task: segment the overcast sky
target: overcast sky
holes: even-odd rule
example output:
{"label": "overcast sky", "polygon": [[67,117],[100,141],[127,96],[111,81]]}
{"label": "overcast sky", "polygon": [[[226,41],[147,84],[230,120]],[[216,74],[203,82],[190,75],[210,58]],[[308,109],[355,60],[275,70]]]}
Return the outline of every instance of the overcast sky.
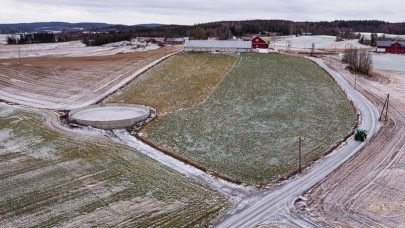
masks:
{"label": "overcast sky", "polygon": [[405,7],[404,0],[387,0],[383,1],[371,0],[0,0],[0,23],[59,21],[74,22],[103,22],[128,25],[146,23],[181,24],[191,24],[223,20],[266,19],[283,19],[299,21],[311,21],[345,19],[362,19],[367,20],[376,19],[394,22],[405,21]]}

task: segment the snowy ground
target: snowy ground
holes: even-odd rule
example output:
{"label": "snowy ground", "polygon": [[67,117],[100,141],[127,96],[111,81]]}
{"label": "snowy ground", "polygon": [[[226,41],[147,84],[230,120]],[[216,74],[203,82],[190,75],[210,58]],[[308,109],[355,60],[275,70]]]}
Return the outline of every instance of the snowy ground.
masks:
{"label": "snowy ground", "polygon": [[[388,38],[401,39],[405,39],[405,35],[388,34],[381,33],[377,33],[378,36],[381,36],[386,35],[384,36]],[[361,36],[365,36],[366,39],[371,39],[371,35],[372,33],[365,32],[361,32],[360,34]]]}
{"label": "snowy ground", "polygon": [[375,53],[374,55],[373,53],[373,66],[375,69],[396,71],[405,72],[405,55],[393,54],[379,54]]}
{"label": "snowy ground", "polygon": [[135,53],[108,56],[88,57],[65,57],[61,58],[45,57],[22,59],[20,65],[18,60],[14,59],[0,60],[0,98],[4,100],[20,104],[41,108],[61,110],[69,110],[83,107],[97,102],[115,91],[151,67],[163,60],[169,55],[176,53],[180,49],[176,47],[168,46],[157,50]]}
{"label": "snowy ground", "polygon": [[291,44],[291,48],[299,48],[308,49],[312,48],[312,44],[315,43],[315,49],[342,49],[350,47],[365,48],[369,46],[365,46],[358,43],[358,40],[348,40],[336,42],[336,37],[330,36],[321,35],[319,36],[300,36],[298,37],[294,36],[290,36],[282,37],[271,44],[271,46],[282,47],[286,47],[289,41]]}
{"label": "snowy ground", "polygon": [[5,44],[7,44],[7,37],[11,35],[9,34],[0,34],[0,45]]}
{"label": "snowy ground", "polygon": [[[0,59],[18,58],[20,49],[21,51],[21,57],[29,57],[52,56],[70,56],[74,57],[85,56],[100,56],[111,55],[121,53],[141,52],[144,51],[154,50],[160,47],[156,45],[149,45],[144,48],[138,48],[127,43],[123,42],[114,43],[101,46],[93,47],[88,47],[80,41],[73,41],[71,42],[54,43],[46,44],[40,44],[18,45],[4,45],[0,46]],[[2,39],[0,36],[0,40]]]}
{"label": "snowy ground", "polygon": [[170,169],[143,155],[136,150],[115,142],[113,138],[107,137],[92,131],[66,128],[60,125],[57,116],[54,112],[23,108],[0,103],[0,227],[29,227],[33,226],[46,227],[95,227],[99,226],[148,227],[159,225],[165,227],[185,227],[196,226],[207,227],[210,221],[216,218],[228,205],[227,200],[220,194]]}

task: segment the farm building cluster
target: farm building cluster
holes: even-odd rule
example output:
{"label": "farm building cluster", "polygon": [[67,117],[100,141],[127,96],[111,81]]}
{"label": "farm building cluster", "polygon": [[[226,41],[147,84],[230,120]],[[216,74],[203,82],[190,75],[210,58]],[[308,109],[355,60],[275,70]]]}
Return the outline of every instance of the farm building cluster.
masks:
{"label": "farm building cluster", "polygon": [[136,42],[145,43],[152,43],[160,45],[158,46],[171,45],[183,45],[185,41],[185,38],[174,38],[156,37],[139,37],[133,40]]}
{"label": "farm building cluster", "polygon": [[185,52],[210,52],[231,53],[242,53],[251,52],[255,49],[268,49],[270,44],[270,37],[252,36],[254,37],[249,40],[244,39],[240,40],[185,40]]}
{"label": "farm building cluster", "polygon": [[142,43],[153,43],[157,44],[161,46],[168,45],[184,45],[184,50],[187,52],[208,52],[231,53],[242,53],[251,52],[256,49],[268,49],[270,45],[271,37],[258,36],[256,35],[252,37],[246,37],[242,39],[224,40],[209,39],[205,40],[191,40],[187,38],[175,38],[153,37],[140,37],[135,40]]}
{"label": "farm building cluster", "polygon": [[405,41],[377,41],[377,47],[379,52],[391,53],[394,54],[404,54],[405,52]]}

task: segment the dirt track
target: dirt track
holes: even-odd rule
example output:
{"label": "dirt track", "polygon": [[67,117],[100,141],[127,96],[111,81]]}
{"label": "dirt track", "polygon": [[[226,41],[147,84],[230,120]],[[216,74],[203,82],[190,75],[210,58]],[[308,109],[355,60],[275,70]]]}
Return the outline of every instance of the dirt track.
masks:
{"label": "dirt track", "polygon": [[0,99],[30,106],[41,108],[64,110],[69,110],[85,106],[96,102],[117,89],[129,81],[155,63],[160,59],[179,50],[179,48],[170,46],[156,50],[146,52],[95,57],[48,57],[28,58],[22,59],[20,67],[18,59],[0,60]]}
{"label": "dirt track", "polygon": [[[316,222],[326,226],[337,227],[397,227],[405,224],[405,148],[405,92],[405,73],[393,72],[377,70],[373,80],[358,76],[358,89],[381,108],[387,93],[391,93],[391,104],[389,108],[389,121],[384,124],[379,133],[357,156],[341,167],[324,181],[312,190],[309,195],[309,214]],[[347,71],[334,59],[330,65],[353,84],[353,76]]]}

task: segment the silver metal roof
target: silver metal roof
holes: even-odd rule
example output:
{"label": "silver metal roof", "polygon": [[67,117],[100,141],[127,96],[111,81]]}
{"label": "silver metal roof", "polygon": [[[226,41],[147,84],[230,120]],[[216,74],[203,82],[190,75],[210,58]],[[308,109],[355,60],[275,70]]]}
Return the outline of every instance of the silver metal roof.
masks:
{"label": "silver metal roof", "polygon": [[185,43],[185,47],[191,47],[210,48],[239,48],[248,49],[252,48],[252,43],[251,41],[231,40],[186,40]]}
{"label": "silver metal roof", "polygon": [[405,42],[401,41],[377,41],[377,46],[380,47],[389,47],[393,44],[395,43],[399,43],[401,46],[405,47]]}

